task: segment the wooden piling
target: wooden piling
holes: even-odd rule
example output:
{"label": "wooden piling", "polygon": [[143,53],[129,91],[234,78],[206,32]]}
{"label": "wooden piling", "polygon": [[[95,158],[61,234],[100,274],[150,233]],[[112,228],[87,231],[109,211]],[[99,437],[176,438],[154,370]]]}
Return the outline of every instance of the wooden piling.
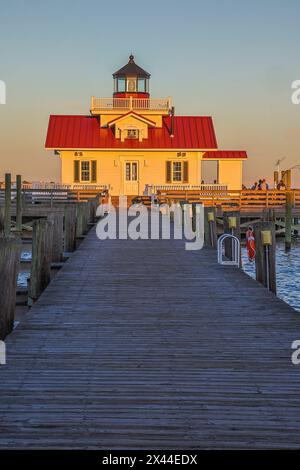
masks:
{"label": "wooden piling", "polygon": [[61,213],[50,213],[47,218],[53,225],[53,229],[52,252],[52,262],[59,262],[62,260],[63,250],[64,231],[63,228],[63,214]]}
{"label": "wooden piling", "polygon": [[22,232],[22,186],[21,175],[17,175],[16,178],[16,188],[17,192],[16,197],[16,231],[18,232]]}
{"label": "wooden piling", "polygon": [[[240,240],[241,240],[240,217],[240,212],[238,211],[225,211],[223,214],[223,225],[224,233],[232,234]],[[225,239],[225,255],[228,259],[232,259],[232,248],[233,244],[231,239],[227,239],[226,241]]]}
{"label": "wooden piling", "polygon": [[291,250],[292,234],[292,216],[293,198],[293,194],[291,191],[287,191],[286,196],[285,220],[285,251],[287,252]]}
{"label": "wooden piling", "polygon": [[5,214],[5,208],[4,206],[0,206],[0,236],[3,236],[4,234],[4,230]]}
{"label": "wooden piling", "polygon": [[76,208],[74,204],[69,204],[71,205],[66,206],[64,212],[64,251],[67,252],[73,252],[76,248]]}
{"label": "wooden piling", "polygon": [[4,234],[7,238],[8,237],[10,236],[11,228],[11,174],[7,173],[5,175],[5,205],[4,226]]}
{"label": "wooden piling", "polygon": [[1,278],[0,287],[0,340],[2,340],[13,330],[15,314],[16,296],[16,289],[18,269],[20,260],[20,255],[21,245],[20,240],[10,237],[0,238],[0,280]]}
{"label": "wooden piling", "polygon": [[[271,291],[276,294],[276,249],[275,226],[274,222],[262,222],[255,225],[254,231],[255,235],[256,257],[255,256],[256,270],[256,280],[262,284]],[[264,231],[268,237],[268,232],[270,232],[270,244],[264,245],[263,240],[263,233]],[[266,241],[266,235],[265,238]]]}
{"label": "wooden piling", "polygon": [[84,211],[82,203],[78,202],[76,205],[76,237],[79,238],[83,236],[84,230]]}
{"label": "wooden piling", "polygon": [[44,219],[36,220],[33,225],[32,248],[32,257],[30,279],[28,293],[28,302],[30,306],[40,295],[50,282],[50,274],[52,258],[52,249],[53,225],[51,222]]}
{"label": "wooden piling", "polygon": [[205,207],[204,210],[204,241],[206,246],[209,246],[215,248],[217,247],[217,234],[216,213],[216,208],[212,206],[213,207]]}

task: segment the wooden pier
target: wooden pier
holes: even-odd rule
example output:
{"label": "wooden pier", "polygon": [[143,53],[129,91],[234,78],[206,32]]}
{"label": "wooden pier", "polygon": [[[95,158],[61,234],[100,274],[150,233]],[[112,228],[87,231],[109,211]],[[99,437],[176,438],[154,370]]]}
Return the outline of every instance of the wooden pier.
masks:
{"label": "wooden pier", "polygon": [[300,318],[297,312],[237,268],[221,266],[216,263],[216,252],[208,247],[198,251],[186,251],[181,240],[98,240],[93,229],[58,273],[20,324],[6,339],[8,365],[0,367],[0,448],[12,449],[65,448],[95,449],[153,449],[300,448],[300,367],[291,363],[292,342],[300,338]]}

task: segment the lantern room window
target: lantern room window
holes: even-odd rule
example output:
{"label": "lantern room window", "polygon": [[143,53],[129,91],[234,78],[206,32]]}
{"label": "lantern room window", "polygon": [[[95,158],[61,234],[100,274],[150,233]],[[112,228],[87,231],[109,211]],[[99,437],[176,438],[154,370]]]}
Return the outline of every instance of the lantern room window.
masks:
{"label": "lantern room window", "polygon": [[124,77],[120,77],[116,79],[115,84],[116,92],[125,92],[126,90],[126,78]]}

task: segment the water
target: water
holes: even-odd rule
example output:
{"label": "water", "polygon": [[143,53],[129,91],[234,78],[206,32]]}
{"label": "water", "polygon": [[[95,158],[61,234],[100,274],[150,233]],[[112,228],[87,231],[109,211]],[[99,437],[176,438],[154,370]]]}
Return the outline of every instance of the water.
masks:
{"label": "water", "polygon": [[[276,261],[277,283],[277,295],[286,302],[300,312],[300,242],[295,242],[290,253],[285,253],[284,241],[278,241],[276,249]],[[246,247],[242,247],[242,252],[243,270],[251,277],[255,278],[255,263],[250,263],[248,259]]]}
{"label": "water", "polygon": [[[27,281],[30,276],[30,264],[28,264],[28,268],[24,263],[21,267],[21,271],[18,273],[17,286],[20,288],[27,288]],[[30,246],[30,250],[28,246],[27,250],[23,249],[21,253],[21,262],[24,261],[30,261],[32,255],[31,251],[31,247]],[[24,266],[26,266],[28,270],[25,270]]]}

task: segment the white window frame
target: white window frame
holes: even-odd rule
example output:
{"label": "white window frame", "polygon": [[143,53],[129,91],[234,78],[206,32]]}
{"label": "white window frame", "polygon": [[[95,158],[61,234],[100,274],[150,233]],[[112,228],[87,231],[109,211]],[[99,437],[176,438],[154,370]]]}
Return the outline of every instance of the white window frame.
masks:
{"label": "white window frame", "polygon": [[[80,160],[80,182],[84,183],[88,183],[91,182],[91,161],[89,160]],[[83,172],[87,173],[88,177],[88,179],[83,179]],[[86,164],[88,165],[88,169],[83,169],[83,165]]]}
{"label": "white window frame", "polygon": [[[183,165],[182,161],[178,161],[174,160],[176,161],[171,161],[171,179],[172,183],[182,183],[183,181]],[[180,173],[180,179],[175,179],[174,177],[174,173]],[[174,166],[176,165],[180,165],[180,170],[174,170]]]}

